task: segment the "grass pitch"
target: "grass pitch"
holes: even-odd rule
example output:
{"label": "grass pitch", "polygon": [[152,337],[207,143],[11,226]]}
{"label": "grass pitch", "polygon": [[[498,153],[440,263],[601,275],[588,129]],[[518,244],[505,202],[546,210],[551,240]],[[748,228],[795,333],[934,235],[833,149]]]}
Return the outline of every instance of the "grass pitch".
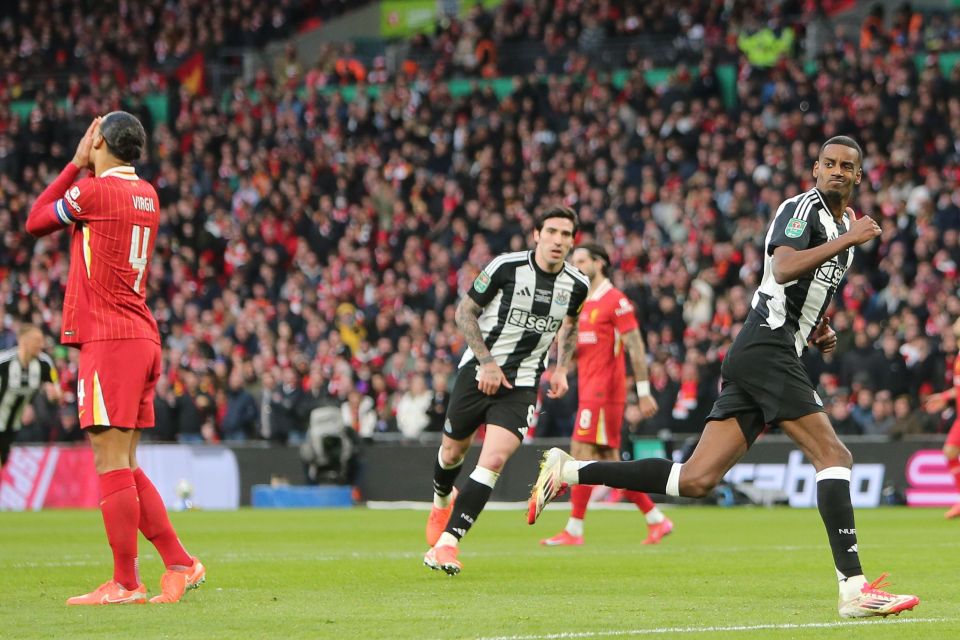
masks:
{"label": "grass pitch", "polygon": [[[114,607],[66,607],[65,598],[92,589],[111,575],[111,558],[98,512],[0,513],[0,638],[313,638],[520,639],[657,637],[672,638],[928,639],[956,637],[960,589],[955,562],[960,548],[960,522],[944,522],[940,510],[893,508],[859,511],[857,519],[861,557],[869,578],[889,570],[895,591],[919,594],[922,603],[912,612],[877,621],[843,621],[837,616],[835,578],[825,532],[816,510],[687,507],[667,509],[677,528],[660,546],[640,546],[646,524],[636,511],[593,511],[586,520],[586,544],[578,548],[544,548],[537,541],[558,531],[566,521],[566,509],[548,510],[534,528],[526,525],[523,510],[485,512],[462,545],[463,573],[453,578],[423,567],[425,511],[348,510],[201,512],[173,514],[174,524],[190,550],[208,565],[207,583],[179,604]],[[157,593],[162,566],[153,547],[140,538],[141,574],[152,595]]]}

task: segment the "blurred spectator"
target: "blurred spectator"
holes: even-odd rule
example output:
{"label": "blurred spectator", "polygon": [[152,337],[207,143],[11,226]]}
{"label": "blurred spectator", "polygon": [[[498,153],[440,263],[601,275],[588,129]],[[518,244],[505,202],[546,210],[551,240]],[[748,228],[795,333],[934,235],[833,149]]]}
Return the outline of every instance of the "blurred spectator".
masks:
{"label": "blurred spectator", "polygon": [[427,387],[425,379],[422,375],[414,375],[410,380],[408,390],[401,396],[396,408],[396,420],[399,431],[406,438],[415,438],[427,428],[430,419],[428,413],[433,397],[432,391]]}
{"label": "blurred spectator", "polygon": [[249,440],[258,433],[258,426],[259,410],[255,399],[244,387],[242,371],[238,368],[229,375],[227,392],[226,411],[221,424],[225,441],[242,442]]}
{"label": "blurred spectator", "polygon": [[373,399],[360,393],[359,391],[354,389],[349,392],[346,399],[341,405],[341,414],[345,425],[352,429],[363,438],[370,438],[374,433],[377,421],[377,416],[374,405]]}
{"label": "blurred spectator", "polygon": [[894,423],[887,434],[893,437],[901,437],[905,435],[913,435],[929,433],[935,433],[933,420],[927,413],[914,404],[909,395],[903,394],[895,398],[893,402],[893,409]]}

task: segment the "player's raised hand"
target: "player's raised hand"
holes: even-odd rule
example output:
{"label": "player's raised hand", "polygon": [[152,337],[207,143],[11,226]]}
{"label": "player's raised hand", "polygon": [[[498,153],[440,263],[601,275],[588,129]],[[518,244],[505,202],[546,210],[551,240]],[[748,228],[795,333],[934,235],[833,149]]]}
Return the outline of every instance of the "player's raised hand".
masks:
{"label": "player's raised hand", "polygon": [[881,235],[881,231],[880,227],[874,219],[867,215],[857,218],[852,208],[847,207],[845,211],[852,222],[848,233],[855,244],[860,245],[869,241]]}
{"label": "player's raised hand", "polygon": [[72,163],[82,169],[87,168],[92,169],[91,164],[90,154],[92,150],[94,138],[102,118],[98,115],[91,123],[78,144]]}
{"label": "player's raised hand", "polygon": [[495,395],[501,386],[511,390],[512,386],[496,362],[492,360],[481,365],[478,370],[478,389],[486,395]]}
{"label": "player's raised hand", "polygon": [[567,377],[566,369],[557,367],[554,371],[550,378],[550,387],[547,393],[547,397],[554,399],[563,397],[568,391],[569,387]]}
{"label": "player's raised hand", "polygon": [[837,342],[837,334],[829,325],[829,320],[825,315],[820,322],[812,337],[813,344],[823,353],[830,353],[836,348]]}

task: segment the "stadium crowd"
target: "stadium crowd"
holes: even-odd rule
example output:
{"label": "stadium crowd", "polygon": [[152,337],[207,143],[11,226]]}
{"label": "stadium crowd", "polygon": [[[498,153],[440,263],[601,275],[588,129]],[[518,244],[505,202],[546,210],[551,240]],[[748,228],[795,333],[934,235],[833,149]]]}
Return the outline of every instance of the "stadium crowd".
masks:
{"label": "stadium crowd", "polygon": [[[22,228],[31,201],[64,164],[89,117],[121,106],[143,118],[151,135],[150,150],[136,170],[156,185],[163,208],[148,297],[164,339],[164,376],[158,388],[155,439],[189,441],[265,439],[280,443],[301,440],[312,408],[339,405],[344,422],[365,438],[393,432],[409,438],[441,429],[447,390],[464,346],[452,319],[457,297],[493,255],[529,246],[533,212],[560,202],[578,210],[583,228],[580,239],[599,241],[611,250],[614,283],[635,302],[650,357],[651,384],[661,412],[646,422],[629,406],[626,427],[638,434],[699,431],[717,389],[720,362],[747,312],[762,270],[764,233],[780,201],[813,186],[811,167],[821,141],[835,134],[852,134],[864,146],[863,181],[855,198],[858,214],[876,216],[884,234],[858,254],[830,316],[841,341],[835,355],[807,354],[807,364],[840,434],[940,433],[949,416],[925,414],[918,406],[922,395],[947,387],[957,345],[949,327],[960,314],[960,65],[945,73],[933,53],[920,69],[913,60],[938,28],[940,51],[960,46],[958,17],[910,20],[904,37],[876,22],[864,26],[870,39],[836,30],[810,72],[804,68],[803,37],[769,67],[750,63],[735,36],[749,27],[715,2],[568,2],[567,8],[547,15],[545,2],[508,2],[492,13],[477,9],[457,28],[446,23],[418,45],[453,57],[461,42],[445,35],[451,28],[475,38],[511,24],[508,37],[550,45],[562,37],[577,65],[515,77],[510,94],[501,98],[489,87],[455,98],[435,68],[408,65],[373,92],[360,87],[351,101],[310,78],[261,71],[249,82],[237,81],[223,97],[181,93],[169,122],[153,121],[142,100],[150,84],[103,75],[98,82],[80,83],[66,108],[55,84],[36,91],[37,106],[24,122],[9,110],[10,74],[0,106],[0,298],[4,311],[0,348],[11,345],[21,320],[44,326],[68,398],[76,381],[76,353],[55,345],[67,265],[66,236],[33,242]],[[620,87],[604,67],[592,65],[586,34],[598,24],[597,39],[645,28],[657,16],[674,24],[700,61],[678,67],[664,86],[649,85],[643,72],[653,63],[638,53]],[[26,416],[22,439],[56,440],[78,438],[74,407]],[[544,401],[537,436],[569,434],[576,404],[572,397]],[[801,29],[815,7],[796,4],[797,22],[783,21],[785,6],[753,2],[743,16],[764,16],[766,26]],[[726,107],[721,94],[718,65],[737,64],[736,106]],[[1,25],[0,56],[14,61],[25,37]],[[495,54],[491,57],[455,69],[478,77],[499,73]]]}

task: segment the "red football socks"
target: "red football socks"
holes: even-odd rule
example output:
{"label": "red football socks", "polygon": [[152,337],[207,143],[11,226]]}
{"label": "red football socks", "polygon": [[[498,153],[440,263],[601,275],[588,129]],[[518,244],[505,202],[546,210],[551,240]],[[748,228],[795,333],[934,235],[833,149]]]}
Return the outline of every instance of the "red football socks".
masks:
{"label": "red football socks", "polygon": [[193,560],[184,548],[170,522],[166,508],[158,491],[140,467],[132,473],[136,483],[136,489],[139,494],[139,527],[143,534],[156,548],[167,568],[192,566]]}
{"label": "red football socks", "polygon": [[959,491],[960,489],[960,459],[956,458],[951,459],[947,459],[947,467],[951,474]]}
{"label": "red football socks", "polygon": [[628,490],[624,492],[625,497],[639,507],[644,514],[645,514],[652,510],[655,506],[655,504],[646,493],[637,491]]}
{"label": "red football socks", "polygon": [[587,508],[593,489],[593,485],[582,485],[578,484],[571,487],[571,517],[581,520],[584,519]]}
{"label": "red football socks", "polygon": [[137,562],[137,534],[140,517],[136,484],[131,469],[119,469],[99,475],[101,494],[100,508],[104,521],[107,537],[114,555],[114,580],[125,588],[131,590],[140,585]]}

